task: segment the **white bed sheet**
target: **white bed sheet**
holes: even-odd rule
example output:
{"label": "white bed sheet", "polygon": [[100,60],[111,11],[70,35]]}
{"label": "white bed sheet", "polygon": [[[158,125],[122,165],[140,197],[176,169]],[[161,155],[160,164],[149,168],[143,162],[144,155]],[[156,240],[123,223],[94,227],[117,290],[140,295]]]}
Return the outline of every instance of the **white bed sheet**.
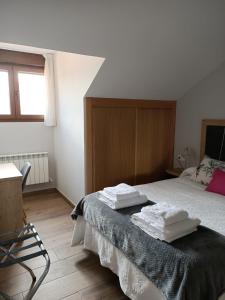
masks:
{"label": "white bed sheet", "polygon": [[149,184],[140,185],[136,187],[138,190],[146,194],[149,199],[155,202],[167,202],[187,210],[191,217],[196,217],[201,220],[201,224],[210,228],[224,235],[225,235],[225,196],[205,191],[205,186],[194,182],[189,179],[190,178],[179,178],[160,181]]}
{"label": "white bed sheet", "polygon": [[[201,218],[202,224],[224,235],[225,235],[225,197],[216,194],[210,193],[204,191],[204,186],[193,182],[186,178],[176,178],[143,185],[136,186],[137,189],[147,195],[149,199],[155,202],[167,202],[187,210],[191,216]],[[109,268],[118,275],[123,292],[131,299],[136,300],[166,300],[160,290],[131,262],[130,262],[122,252],[116,248],[93,227],[86,222],[82,217],[79,217],[76,223],[72,240],[72,245],[74,246],[84,241],[84,247],[98,254],[102,265]],[[225,293],[218,299],[225,300]]]}

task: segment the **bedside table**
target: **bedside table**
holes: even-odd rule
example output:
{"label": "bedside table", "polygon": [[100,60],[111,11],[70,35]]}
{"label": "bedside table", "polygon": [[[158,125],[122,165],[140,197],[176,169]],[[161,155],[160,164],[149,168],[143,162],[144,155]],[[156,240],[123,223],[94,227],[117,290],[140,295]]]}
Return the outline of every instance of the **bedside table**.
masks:
{"label": "bedside table", "polygon": [[171,177],[179,177],[182,172],[183,172],[183,169],[179,168],[170,168],[166,170],[166,173]]}

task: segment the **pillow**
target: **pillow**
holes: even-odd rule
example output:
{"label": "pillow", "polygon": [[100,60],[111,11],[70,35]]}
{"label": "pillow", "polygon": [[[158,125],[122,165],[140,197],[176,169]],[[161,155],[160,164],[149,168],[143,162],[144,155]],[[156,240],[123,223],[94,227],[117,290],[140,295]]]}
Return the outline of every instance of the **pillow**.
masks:
{"label": "pillow", "polygon": [[225,172],[219,169],[216,169],[213,174],[213,177],[206,189],[206,191],[215,193],[220,194],[225,196]]}
{"label": "pillow", "polygon": [[180,174],[179,178],[180,177],[181,178],[185,177],[189,177],[189,178],[194,174],[196,173],[197,167],[190,167],[186,169]]}
{"label": "pillow", "polygon": [[206,155],[200,164],[197,168],[195,173],[191,176],[191,179],[195,181],[204,185],[208,185],[212,178],[213,172],[214,174],[215,169],[219,169],[218,168],[225,171],[225,162],[213,159],[207,156]]}

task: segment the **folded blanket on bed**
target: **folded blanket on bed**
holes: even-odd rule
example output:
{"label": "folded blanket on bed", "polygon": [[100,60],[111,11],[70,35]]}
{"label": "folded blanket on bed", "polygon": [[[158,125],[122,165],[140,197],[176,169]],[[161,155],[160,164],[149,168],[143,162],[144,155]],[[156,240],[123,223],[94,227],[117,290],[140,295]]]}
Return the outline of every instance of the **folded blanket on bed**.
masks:
{"label": "folded blanket on bed", "polygon": [[168,300],[218,300],[219,296],[225,291],[225,237],[218,233],[203,226],[199,226],[198,230],[169,244],[155,239],[133,224],[130,219],[131,214],[140,212],[144,204],[122,209],[115,211],[98,199],[96,194],[90,194],[78,204],[73,216],[83,215],[86,221],[93,226],[107,239],[116,247],[154,283]]}
{"label": "folded blanket on bed", "polygon": [[99,192],[99,197],[98,195],[99,200],[103,202],[111,208],[115,210],[123,208],[132,206],[137,205],[144,203],[148,201],[148,199],[145,195],[141,195],[126,199],[120,200],[113,200],[109,198],[105,197],[103,193]]}
{"label": "folded blanket on bed", "polygon": [[161,203],[158,203],[154,205],[150,205],[143,208],[142,212],[149,216],[154,222],[159,224],[159,226],[163,227],[174,223],[179,222],[187,218],[188,217],[188,213],[186,211],[171,205],[165,202]]}
{"label": "folded blanket on bed", "polygon": [[149,216],[147,216],[142,212],[140,212],[132,215],[131,219],[134,224],[139,227],[148,234],[157,239],[165,241],[170,243],[171,242],[175,240],[193,232],[196,231],[198,225],[200,225],[200,220],[198,219],[194,219],[188,218],[182,221],[163,227],[163,228],[157,225],[159,224],[153,222]]}

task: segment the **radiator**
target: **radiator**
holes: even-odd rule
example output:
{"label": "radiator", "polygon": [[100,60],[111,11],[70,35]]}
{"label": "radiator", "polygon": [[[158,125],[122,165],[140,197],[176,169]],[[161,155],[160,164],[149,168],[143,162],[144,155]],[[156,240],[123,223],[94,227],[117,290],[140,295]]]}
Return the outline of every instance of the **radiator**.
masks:
{"label": "radiator", "polygon": [[25,162],[30,162],[31,164],[31,170],[28,177],[27,181],[27,185],[37,184],[49,182],[49,178],[48,157],[48,153],[46,152],[41,152],[37,153],[28,153],[16,154],[4,155],[0,155],[0,163],[11,163],[11,162],[15,164],[19,170],[21,170]]}

